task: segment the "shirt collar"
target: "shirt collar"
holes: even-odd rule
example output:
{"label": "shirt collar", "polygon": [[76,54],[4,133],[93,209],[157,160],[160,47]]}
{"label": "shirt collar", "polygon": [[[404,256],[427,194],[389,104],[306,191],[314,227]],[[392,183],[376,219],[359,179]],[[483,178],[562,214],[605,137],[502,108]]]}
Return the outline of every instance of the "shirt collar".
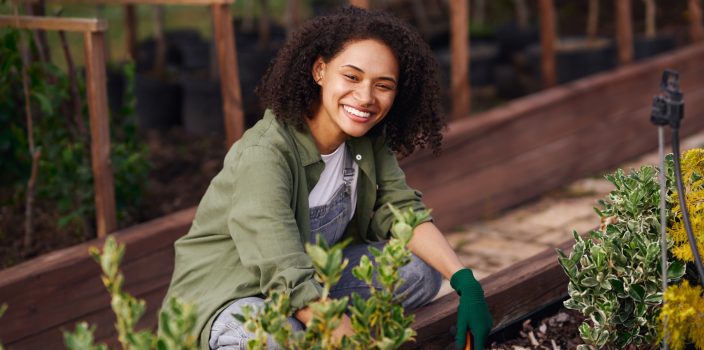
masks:
{"label": "shirt collar", "polygon": [[[304,130],[302,131],[287,123],[286,126],[296,143],[303,167],[308,166],[322,160],[314,139],[307,125],[304,125]],[[360,167],[362,171],[368,174],[372,171],[371,167],[371,163],[373,159],[373,151],[371,141],[368,137],[361,137],[357,138],[350,138],[347,142],[350,147],[351,154],[355,161]],[[272,111],[268,110],[265,113],[275,118]]]}

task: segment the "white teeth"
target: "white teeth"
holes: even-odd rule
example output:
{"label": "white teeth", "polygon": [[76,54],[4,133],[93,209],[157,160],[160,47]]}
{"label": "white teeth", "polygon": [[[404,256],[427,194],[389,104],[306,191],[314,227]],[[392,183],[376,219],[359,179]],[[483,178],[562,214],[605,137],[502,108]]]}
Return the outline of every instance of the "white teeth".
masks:
{"label": "white teeth", "polygon": [[344,108],[347,112],[359,117],[366,118],[367,118],[372,114],[368,112],[363,112],[356,109],[352,107],[348,106],[344,106]]}

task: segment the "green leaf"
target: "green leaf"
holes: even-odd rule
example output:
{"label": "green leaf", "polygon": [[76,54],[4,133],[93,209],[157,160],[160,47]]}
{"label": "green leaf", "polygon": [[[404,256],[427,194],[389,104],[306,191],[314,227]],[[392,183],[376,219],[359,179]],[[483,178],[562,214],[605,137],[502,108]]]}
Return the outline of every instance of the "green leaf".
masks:
{"label": "green leaf", "polygon": [[587,287],[594,287],[598,285],[600,283],[593,277],[586,277],[580,281],[581,285]]}
{"label": "green leaf", "polygon": [[645,289],[641,286],[636,284],[630,286],[629,291],[629,296],[630,296],[635,300],[640,302],[644,302],[645,293]]}
{"label": "green leaf", "polygon": [[673,263],[672,261],[668,267],[667,272],[668,279],[671,281],[677,281],[683,277],[686,271],[686,266],[684,262],[677,260],[673,261]]}

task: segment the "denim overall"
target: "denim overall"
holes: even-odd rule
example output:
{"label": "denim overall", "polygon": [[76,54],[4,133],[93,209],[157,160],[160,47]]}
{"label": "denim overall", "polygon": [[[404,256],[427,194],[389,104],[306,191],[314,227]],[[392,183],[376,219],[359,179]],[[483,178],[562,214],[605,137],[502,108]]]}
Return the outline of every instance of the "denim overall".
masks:
{"label": "denim overall", "polygon": [[[315,243],[316,237],[320,236],[330,246],[338,242],[343,235],[351,217],[352,209],[351,189],[355,171],[352,158],[347,147],[343,172],[343,183],[335,192],[333,196],[327,204],[310,208],[311,243]],[[251,305],[256,311],[264,306],[264,300],[258,297],[246,297],[235,301],[222,311],[215,320],[211,329],[209,344],[212,350],[247,350],[247,343],[254,335],[246,331],[241,323],[232,317],[232,314],[242,314],[242,306]],[[406,310],[417,308],[429,302],[438,292],[441,281],[441,275],[413,254],[411,263],[401,269],[400,274],[405,282],[398,290],[397,296]],[[362,256],[367,254],[373,262],[374,260],[368,250],[369,244],[350,245],[343,250],[344,257],[349,259],[349,263],[338,283],[330,289],[331,298],[341,298],[355,292],[366,298],[370,296],[368,285],[354,277],[351,271],[353,267],[358,265]],[[294,331],[303,330],[305,325],[291,316],[288,320]],[[268,350],[282,349],[270,336],[268,343]],[[384,241],[371,244],[379,249],[383,249]]]}

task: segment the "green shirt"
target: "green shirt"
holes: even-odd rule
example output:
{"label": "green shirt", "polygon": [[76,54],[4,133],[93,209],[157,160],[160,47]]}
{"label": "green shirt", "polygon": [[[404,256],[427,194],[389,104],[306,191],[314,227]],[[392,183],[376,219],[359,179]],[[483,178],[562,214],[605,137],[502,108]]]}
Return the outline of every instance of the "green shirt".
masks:
{"label": "green shirt", "polygon": [[[262,119],[236,142],[226,155],[223,168],[212,181],[199,205],[190,232],[175,242],[175,268],[165,301],[174,296],[196,305],[198,312],[196,329],[200,331],[201,348],[207,349],[211,325],[216,315],[234,300],[249,296],[261,296],[273,288],[289,294],[292,307],[298,309],[321,296],[321,286],[314,278],[314,270],[311,260],[304,250],[304,243],[309,241],[310,232],[308,195],[317,182],[324,166],[311,133],[302,132],[277,120],[271,111],[267,111]],[[401,208],[412,207],[416,210],[425,209],[421,201],[421,193],[409,187],[394,155],[387,146],[383,137],[361,137],[348,140],[351,153],[360,168],[357,185],[358,198],[355,214],[345,232],[345,238],[350,237],[357,242],[368,242],[386,239],[394,217],[386,206],[387,202]]]}

